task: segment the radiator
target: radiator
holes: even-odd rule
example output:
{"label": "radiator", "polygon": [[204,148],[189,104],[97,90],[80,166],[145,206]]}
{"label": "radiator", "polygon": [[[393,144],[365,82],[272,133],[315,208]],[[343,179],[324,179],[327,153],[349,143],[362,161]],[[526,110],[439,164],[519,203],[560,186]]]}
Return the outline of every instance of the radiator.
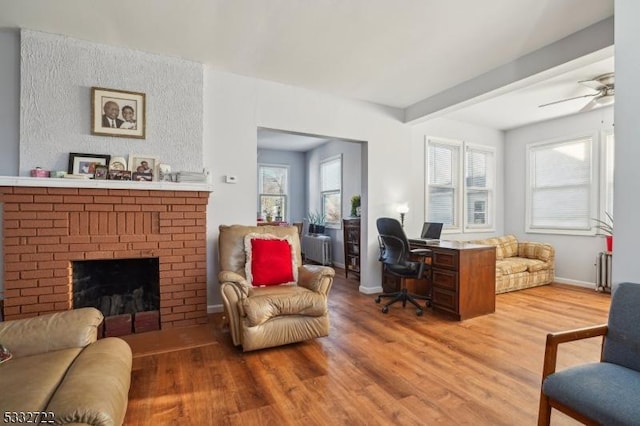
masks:
{"label": "radiator", "polygon": [[612,276],[612,256],[611,252],[600,252],[597,257],[596,266],[596,291],[611,292]]}
{"label": "radiator", "polygon": [[331,238],[328,236],[316,236],[306,235],[302,237],[302,249],[305,259],[314,261],[323,265],[331,265]]}

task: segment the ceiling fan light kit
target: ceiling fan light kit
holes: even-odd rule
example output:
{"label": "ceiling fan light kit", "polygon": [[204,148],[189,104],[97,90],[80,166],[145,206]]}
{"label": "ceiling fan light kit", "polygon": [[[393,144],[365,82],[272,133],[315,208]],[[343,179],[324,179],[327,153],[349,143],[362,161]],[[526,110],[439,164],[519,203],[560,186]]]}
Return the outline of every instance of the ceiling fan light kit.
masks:
{"label": "ceiling fan light kit", "polygon": [[585,105],[580,110],[580,112],[588,111],[596,107],[604,106],[612,104],[614,101],[615,88],[614,79],[614,73],[607,73],[589,80],[578,81],[578,83],[597,91],[596,93],[579,96],[560,100],[540,105],[538,107],[543,107],[577,99],[589,97],[593,98]]}

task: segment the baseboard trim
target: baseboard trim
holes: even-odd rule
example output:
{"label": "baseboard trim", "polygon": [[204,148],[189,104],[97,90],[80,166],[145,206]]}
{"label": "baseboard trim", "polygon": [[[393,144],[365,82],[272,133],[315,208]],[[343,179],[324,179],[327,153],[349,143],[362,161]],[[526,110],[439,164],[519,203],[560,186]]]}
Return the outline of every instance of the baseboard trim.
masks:
{"label": "baseboard trim", "polygon": [[595,289],[596,285],[594,282],[588,282],[570,279],[558,277],[554,277],[554,282],[562,284],[566,284],[578,286],[588,288]]}

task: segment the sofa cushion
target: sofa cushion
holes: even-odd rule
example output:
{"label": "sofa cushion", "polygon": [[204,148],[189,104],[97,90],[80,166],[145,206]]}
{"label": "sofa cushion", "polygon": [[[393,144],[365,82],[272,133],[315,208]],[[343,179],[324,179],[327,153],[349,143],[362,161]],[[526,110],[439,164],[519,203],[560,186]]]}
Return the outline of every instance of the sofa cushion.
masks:
{"label": "sofa cushion", "polygon": [[527,266],[527,271],[532,272],[542,271],[548,269],[549,269],[549,265],[546,263],[540,260],[536,259],[530,259],[518,257],[519,261],[525,263]]}
{"label": "sofa cushion", "polygon": [[519,258],[511,258],[507,259],[496,261],[496,269],[500,271],[504,275],[514,274],[527,271],[528,266],[526,262],[522,262]]}
{"label": "sofa cushion", "polygon": [[504,258],[514,257],[518,255],[518,243],[517,238],[513,235],[507,235],[498,238],[502,247]]}
{"label": "sofa cushion", "polygon": [[3,392],[0,401],[0,412],[45,411],[48,403],[66,374],[68,368],[82,350],[81,348],[72,348],[21,357],[15,357],[10,361],[0,365],[0,390],[10,390],[10,392]]}
{"label": "sofa cushion", "polygon": [[550,244],[534,242],[520,242],[518,245],[518,257],[528,258],[533,259],[539,259],[543,261],[549,261],[552,257],[554,252],[553,248]]}
{"label": "sofa cushion", "polygon": [[280,237],[269,234],[248,233],[244,238],[246,257],[246,276],[248,281],[254,286],[266,286],[283,284],[297,281],[297,268],[295,262],[295,255],[290,236]]}
{"label": "sofa cushion", "polygon": [[272,318],[285,315],[323,316],[327,311],[326,297],[321,294],[313,292],[305,288],[292,285],[287,286],[269,287],[256,288],[252,289],[250,296],[243,301],[243,308],[250,326],[254,326],[262,324]]}
{"label": "sofa cushion", "polygon": [[497,238],[492,238],[480,240],[475,240],[471,242],[473,243],[487,245],[495,246],[496,248],[496,260],[500,260],[504,259],[504,252],[501,243],[500,239],[496,237]]}

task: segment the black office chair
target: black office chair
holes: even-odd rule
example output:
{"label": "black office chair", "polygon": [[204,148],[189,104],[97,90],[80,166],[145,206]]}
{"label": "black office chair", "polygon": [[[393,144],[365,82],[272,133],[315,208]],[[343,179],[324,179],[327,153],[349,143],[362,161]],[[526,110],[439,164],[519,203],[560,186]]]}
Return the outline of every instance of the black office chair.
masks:
{"label": "black office chair", "polygon": [[[393,298],[382,307],[382,312],[387,313],[390,305],[401,301],[404,308],[408,302],[416,307],[416,314],[421,317],[423,310],[416,300],[425,300],[427,308],[431,306],[431,297],[413,294],[408,292],[405,281],[408,278],[416,279],[429,278],[431,274],[431,266],[425,262],[426,257],[431,257],[431,250],[425,249],[417,249],[411,250],[407,238],[399,221],[392,218],[377,218],[377,227],[379,235],[380,251],[379,260],[383,263],[385,271],[401,279],[401,289],[397,292],[379,294],[374,301],[380,304],[381,298],[388,297]],[[420,256],[420,260],[411,260],[411,255]]]}

